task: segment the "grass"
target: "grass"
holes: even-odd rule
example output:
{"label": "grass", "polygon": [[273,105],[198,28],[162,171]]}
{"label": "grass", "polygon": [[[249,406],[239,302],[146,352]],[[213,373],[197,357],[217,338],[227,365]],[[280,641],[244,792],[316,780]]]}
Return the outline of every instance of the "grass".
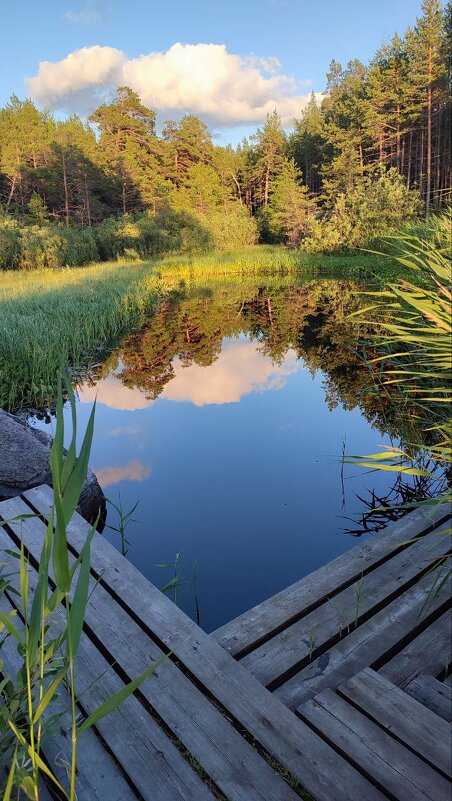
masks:
{"label": "grass", "polygon": [[273,246],[258,246],[242,250],[199,257],[173,256],[146,262],[115,262],[95,264],[87,267],[30,271],[7,271],[0,274],[0,406],[13,411],[23,407],[45,408],[55,406],[54,390],[58,369],[69,370],[73,377],[83,376],[93,361],[99,360],[114,346],[121,335],[141,325],[154,310],[159,298],[182,283],[187,285],[206,280],[210,285],[230,279],[242,283],[253,281],[259,276],[266,275],[266,281],[292,281],[295,275],[305,278],[321,275],[332,275],[354,278],[361,275],[377,274],[384,260],[370,254],[326,256],[315,254],[304,254]]}

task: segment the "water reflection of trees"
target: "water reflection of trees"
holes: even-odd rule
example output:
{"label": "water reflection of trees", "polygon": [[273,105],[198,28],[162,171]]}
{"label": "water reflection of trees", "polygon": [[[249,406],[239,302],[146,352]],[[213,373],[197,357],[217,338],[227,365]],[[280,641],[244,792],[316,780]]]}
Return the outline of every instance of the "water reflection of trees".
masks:
{"label": "water reflection of trees", "polygon": [[364,340],[372,341],[374,332],[364,324],[357,325],[349,316],[366,302],[361,295],[362,287],[354,282],[326,279],[289,286],[267,286],[257,283],[204,287],[178,288],[168,294],[147,326],[127,337],[103,365],[102,375],[116,369],[123,384],[132,389],[140,389],[151,399],[156,399],[175,375],[174,361],[176,357],[184,365],[209,366],[219,357],[223,338],[246,334],[258,341],[261,349],[277,366],[281,364],[289,349],[293,349],[313,374],[319,370],[323,372],[326,401],[331,409],[341,402],[347,410],[359,406],[371,424],[395,436],[399,434],[396,403],[391,402],[391,395],[373,391],[377,374],[359,357],[360,343]]}

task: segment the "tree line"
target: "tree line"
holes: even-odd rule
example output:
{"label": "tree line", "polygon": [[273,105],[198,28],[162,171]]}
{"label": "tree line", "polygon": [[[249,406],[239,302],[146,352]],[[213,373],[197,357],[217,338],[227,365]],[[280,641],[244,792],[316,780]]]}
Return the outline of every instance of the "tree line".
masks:
{"label": "tree line", "polygon": [[156,115],[129,87],[119,87],[113,100],[98,107],[86,123],[74,114],[63,121],[14,96],[0,112],[0,200],[2,215],[43,226],[53,223],[76,228],[92,228],[111,216],[146,214],[154,217],[170,209],[176,214],[174,225],[181,225],[181,215],[189,214],[210,231],[217,246],[234,231],[238,244],[253,242],[258,232],[262,242],[282,241],[316,250],[359,244],[366,236],[379,234],[424,211],[426,215],[447,202],[451,183],[451,144],[452,2],[442,9],[440,0],[423,0],[422,15],[414,26],[381,47],[367,66],[354,59],[345,68],[332,60],[322,101],[318,103],[314,94],[289,135],[285,132],[276,111],[267,117],[265,124],[237,147],[215,145],[206,124],[190,113],[178,121],[167,121],[159,135],[156,130]]}

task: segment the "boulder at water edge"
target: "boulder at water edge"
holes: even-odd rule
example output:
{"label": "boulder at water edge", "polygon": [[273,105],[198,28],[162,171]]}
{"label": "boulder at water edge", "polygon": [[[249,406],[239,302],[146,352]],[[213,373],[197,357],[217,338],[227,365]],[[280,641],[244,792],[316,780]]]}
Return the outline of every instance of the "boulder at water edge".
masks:
{"label": "boulder at water edge", "polygon": [[[23,491],[42,484],[53,485],[49,462],[52,439],[50,435],[31,426],[24,420],[0,409],[0,500],[17,496]],[[94,522],[100,508],[102,521],[105,517],[105,497],[93,471],[89,468],[79,503],[79,508],[83,517],[90,522]]]}

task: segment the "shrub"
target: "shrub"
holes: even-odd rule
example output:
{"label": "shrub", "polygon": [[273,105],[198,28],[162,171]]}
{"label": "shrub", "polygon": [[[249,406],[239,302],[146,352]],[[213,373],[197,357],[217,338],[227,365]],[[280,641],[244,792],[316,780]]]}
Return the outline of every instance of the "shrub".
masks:
{"label": "shrub", "polygon": [[212,239],[214,247],[219,250],[232,249],[236,249],[241,247],[255,244],[257,240],[257,225],[255,220],[251,216],[246,208],[237,204],[225,210],[219,210],[210,214],[204,218],[204,224]]}
{"label": "shrub", "polygon": [[329,215],[313,221],[311,234],[304,240],[303,249],[309,252],[330,252],[365,246],[373,240],[396,231],[409,221],[415,219],[421,211],[421,203],[418,193],[407,188],[404,180],[394,168],[388,169],[378,167],[354,185],[347,194],[340,193]]}
{"label": "shrub", "polygon": [[20,259],[20,229],[17,221],[12,218],[6,217],[0,218],[0,269],[9,269],[17,266]]}

